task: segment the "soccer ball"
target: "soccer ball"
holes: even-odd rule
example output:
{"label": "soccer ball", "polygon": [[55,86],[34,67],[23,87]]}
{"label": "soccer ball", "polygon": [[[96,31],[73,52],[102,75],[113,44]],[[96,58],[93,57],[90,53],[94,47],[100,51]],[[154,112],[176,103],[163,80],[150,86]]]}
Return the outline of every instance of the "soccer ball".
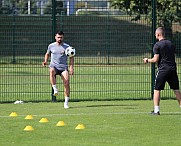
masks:
{"label": "soccer ball", "polygon": [[66,56],[71,57],[75,56],[75,48],[70,46],[67,48],[66,48],[65,52]]}

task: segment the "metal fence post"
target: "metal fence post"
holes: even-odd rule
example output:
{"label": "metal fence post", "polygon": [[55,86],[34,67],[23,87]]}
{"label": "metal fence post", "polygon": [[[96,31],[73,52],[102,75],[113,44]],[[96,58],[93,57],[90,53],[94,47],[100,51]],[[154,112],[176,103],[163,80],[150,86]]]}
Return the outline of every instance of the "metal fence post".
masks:
{"label": "metal fence post", "polygon": [[[55,37],[56,29],[56,5],[55,0],[52,0],[52,42],[55,40],[54,35]],[[56,102],[56,96],[54,96],[54,91],[52,86],[52,95],[51,93],[52,98],[52,102]]]}
{"label": "metal fence post", "polygon": [[15,49],[16,45],[15,40],[15,31],[16,27],[15,29],[16,25],[16,15],[14,11],[12,17],[13,18],[12,22],[13,20],[12,25],[12,63],[15,64],[16,62],[16,57],[15,54],[16,56]]}
{"label": "metal fence post", "polygon": [[[110,26],[109,21],[109,12],[107,12],[107,35],[106,33],[107,38],[106,39],[110,40],[110,28],[109,24]],[[107,64],[110,64],[110,43],[106,41],[107,42],[106,47],[107,45],[107,52],[108,50],[107,55]]]}
{"label": "metal fence post", "polygon": [[[155,35],[156,25],[157,24],[156,21],[157,21],[156,14],[156,1],[154,0],[152,0],[152,49],[156,41]],[[154,91],[155,77],[155,65],[156,64],[152,63],[151,68],[151,80],[152,84],[151,89],[151,97],[153,98]],[[153,55],[153,50],[152,53],[152,58],[154,54]]]}

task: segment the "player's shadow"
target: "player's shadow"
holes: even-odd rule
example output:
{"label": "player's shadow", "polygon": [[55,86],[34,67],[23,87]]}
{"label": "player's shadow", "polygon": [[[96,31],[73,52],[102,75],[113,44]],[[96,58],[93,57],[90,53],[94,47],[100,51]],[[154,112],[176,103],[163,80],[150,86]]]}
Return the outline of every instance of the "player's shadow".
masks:
{"label": "player's shadow", "polygon": [[161,113],[161,116],[170,116],[181,115],[181,112],[165,112]]}
{"label": "player's shadow", "polygon": [[139,106],[135,104],[130,104],[132,105],[128,104],[130,105],[122,104],[100,104],[98,105],[88,105],[82,106],[70,107],[73,108],[86,108],[99,107],[125,107],[127,109],[135,109],[135,107]]}

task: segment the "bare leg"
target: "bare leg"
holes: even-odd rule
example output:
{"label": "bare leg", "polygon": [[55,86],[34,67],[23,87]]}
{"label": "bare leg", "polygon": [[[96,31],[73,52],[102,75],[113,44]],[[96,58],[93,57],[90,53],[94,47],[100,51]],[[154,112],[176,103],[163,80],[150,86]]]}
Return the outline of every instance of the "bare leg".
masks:
{"label": "bare leg", "polygon": [[181,106],[181,92],[178,90],[174,90],[175,96],[176,94],[176,100],[177,98],[180,108]]}
{"label": "bare leg", "polygon": [[54,68],[50,68],[49,73],[50,71],[50,81],[52,86],[54,90],[54,96],[57,96],[58,94],[58,90],[56,86],[56,78],[55,77],[56,73]]}
{"label": "bare leg", "polygon": [[50,68],[49,73],[50,71],[50,81],[51,85],[56,85],[56,80],[55,76],[56,72],[55,72],[54,68]]}
{"label": "bare leg", "polygon": [[160,105],[160,91],[158,90],[154,90],[154,100],[153,98],[154,102],[154,113],[158,113],[159,111],[160,106],[159,108]]}
{"label": "bare leg", "polygon": [[62,78],[64,85],[64,95],[65,97],[64,108],[69,108],[68,103],[70,95],[70,86],[69,79],[69,75],[68,71],[64,71],[63,73],[62,71]]}
{"label": "bare leg", "polygon": [[62,78],[64,85],[64,96],[67,97],[65,96],[69,97],[70,95],[70,89],[69,80],[69,76],[68,71],[64,71],[63,73],[62,71]]}
{"label": "bare leg", "polygon": [[154,106],[159,106],[160,104],[160,91],[158,90],[154,90],[154,100],[153,98],[154,102]]}

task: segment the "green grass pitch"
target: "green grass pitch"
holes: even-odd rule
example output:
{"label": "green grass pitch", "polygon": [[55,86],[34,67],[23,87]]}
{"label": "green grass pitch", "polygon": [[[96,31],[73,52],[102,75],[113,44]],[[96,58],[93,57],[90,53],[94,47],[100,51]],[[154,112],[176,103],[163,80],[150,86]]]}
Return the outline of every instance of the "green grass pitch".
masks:
{"label": "green grass pitch", "polygon": [[[164,146],[180,146],[181,141],[180,136],[180,130],[181,110],[175,100],[161,100],[161,116],[152,116],[148,114],[152,109],[152,100],[124,100],[122,101],[109,101],[75,102],[70,102],[70,109],[63,109],[63,102],[51,103],[36,103],[12,104],[1,104],[0,121],[1,121],[0,128],[0,146],[27,146],[31,145],[38,146],[55,146],[59,145],[66,146],[132,146],[151,146],[155,145]],[[57,127],[56,124],[60,121],[64,121],[67,126],[61,127]],[[34,131],[24,131],[24,128],[30,124],[34,129]],[[74,129],[79,124],[84,124],[86,129]],[[39,122],[41,118],[47,118],[49,122],[45,123],[41,123]],[[28,115],[33,115],[33,120],[27,120],[24,118]],[[16,117],[10,117],[11,112],[15,112],[19,115]]]}

